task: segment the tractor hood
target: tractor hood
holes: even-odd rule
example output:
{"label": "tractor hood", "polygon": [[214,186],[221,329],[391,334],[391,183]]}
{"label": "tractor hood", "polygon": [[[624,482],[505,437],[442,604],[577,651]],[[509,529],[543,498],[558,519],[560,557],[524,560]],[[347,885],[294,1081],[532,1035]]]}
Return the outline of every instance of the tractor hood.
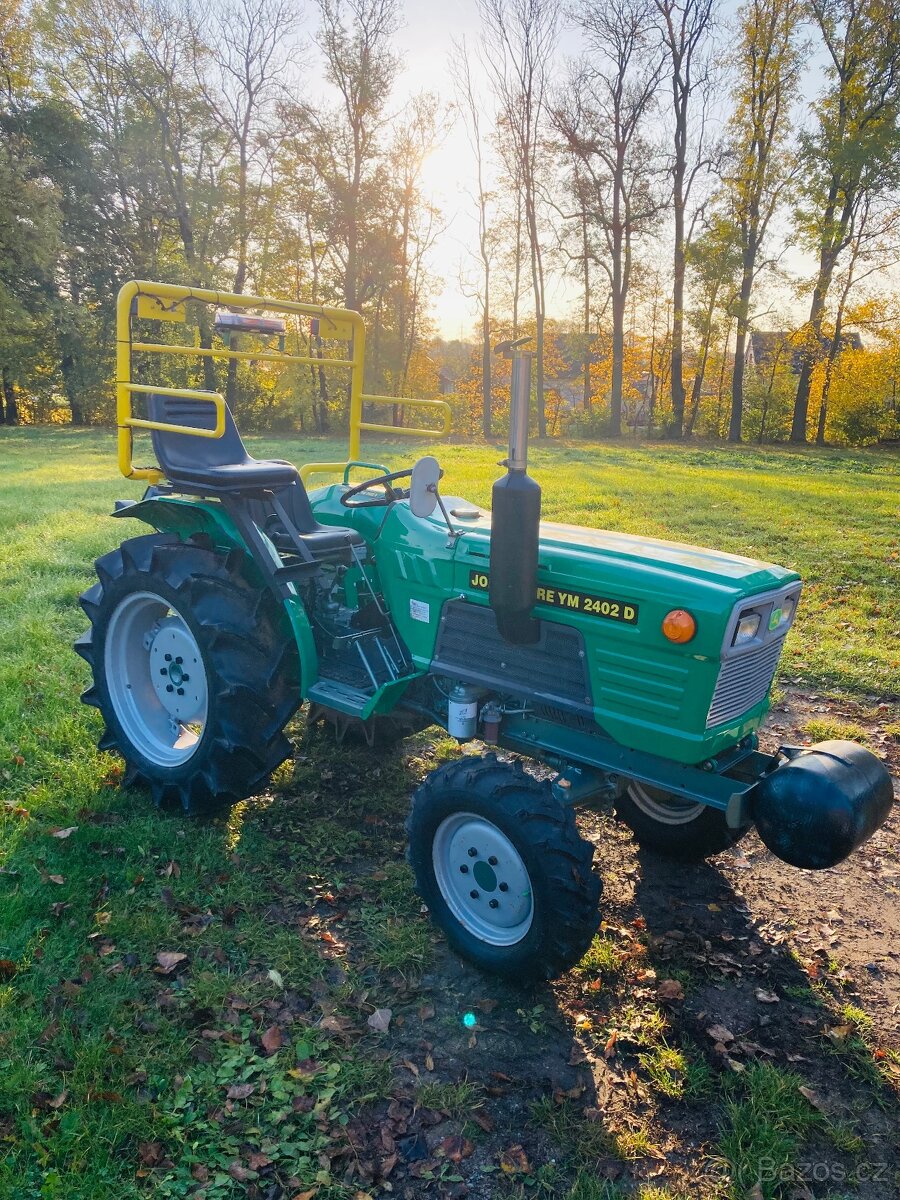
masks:
{"label": "tractor hood", "polygon": [[[631,583],[644,588],[671,590],[686,586],[692,590],[700,586],[720,595],[737,599],[783,586],[799,578],[796,572],[759,560],[667,540],[544,521],[540,525],[539,577],[555,576],[558,582],[579,580],[584,583],[597,583],[598,577],[623,576]],[[491,524],[490,512],[469,508],[478,517],[456,523],[466,531],[459,540],[458,557],[483,560],[489,557]],[[452,501],[447,503],[452,512],[455,506]]]}

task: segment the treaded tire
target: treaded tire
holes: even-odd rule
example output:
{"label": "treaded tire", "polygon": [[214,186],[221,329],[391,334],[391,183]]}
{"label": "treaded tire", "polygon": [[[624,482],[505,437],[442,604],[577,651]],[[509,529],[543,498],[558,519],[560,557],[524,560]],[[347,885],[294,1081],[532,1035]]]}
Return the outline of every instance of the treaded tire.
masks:
{"label": "treaded tire", "polygon": [[[579,837],[573,809],[555,801],[548,781],[539,781],[525,772],[520,763],[502,763],[492,754],[483,757],[465,756],[433,771],[415,792],[407,824],[409,860],[414,871],[417,890],[454,951],[479,968],[523,982],[557,977],[579,961],[591,943],[599,922],[600,879],[592,872],[593,845]],[[440,889],[435,872],[432,853],[435,836],[443,820],[458,813],[471,813],[488,820],[512,842],[530,875],[533,910],[531,927],[514,945],[496,946],[476,936],[452,913]]]}
{"label": "treaded tire", "polygon": [[[218,811],[258,791],[293,749],[282,729],[301,701],[299,663],[295,640],[275,596],[252,579],[248,557],[239,551],[218,551],[204,535],[183,542],[176,535],[152,534],[129,540],[94,563],[99,581],[79,598],[92,626],[74,647],[92,668],[93,684],[82,696],[83,702],[99,709],[107,726],[98,744],[102,750],[118,751],[126,761],[125,785],[148,786],[157,805],[179,805],[188,814]],[[196,748],[186,761],[174,766],[162,766],[149,760],[129,739],[112,705],[105,670],[106,636],[112,614],[128,596],[149,592],[170,603],[182,617],[202,654],[208,693],[207,717]]]}
{"label": "treaded tire", "polygon": [[[672,824],[656,819],[641,807],[629,792],[625,792],[616,802],[616,817],[630,828],[639,845],[663,856],[680,862],[698,862],[715,855],[735,845],[751,829],[750,824],[736,829],[729,828],[724,812],[704,805],[694,818],[679,824]],[[653,789],[653,798],[664,803],[668,794],[661,789]]]}

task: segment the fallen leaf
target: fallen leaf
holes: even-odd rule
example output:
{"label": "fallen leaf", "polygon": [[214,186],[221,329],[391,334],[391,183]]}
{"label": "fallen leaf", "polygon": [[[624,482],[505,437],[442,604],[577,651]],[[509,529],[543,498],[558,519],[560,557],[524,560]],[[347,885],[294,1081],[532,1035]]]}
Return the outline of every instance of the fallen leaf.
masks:
{"label": "fallen leaf", "polygon": [[760,1183],[756,1183],[746,1195],[746,1200],[764,1200],[764,1196],[761,1185]]}
{"label": "fallen leaf", "polygon": [[262,1046],[268,1055],[274,1055],[282,1046],[282,1035],[278,1025],[274,1025],[265,1030],[260,1040]]}
{"label": "fallen leaf", "polygon": [[756,990],[756,998],[762,1003],[770,1004],[777,1003],[781,1000],[776,993],[761,988]]}
{"label": "fallen leaf", "polygon": [[510,1175],[530,1173],[531,1169],[526,1153],[520,1144],[516,1144],[501,1153],[500,1160],[500,1167],[503,1172]]}
{"label": "fallen leaf", "polygon": [[468,1139],[458,1135],[445,1137],[435,1150],[438,1155],[457,1163],[471,1155],[474,1151],[474,1144]]}
{"label": "fallen leaf", "polygon": [[72,827],[62,828],[55,827],[50,829],[51,836],[60,839],[65,839],[71,836],[78,829],[77,825]]}
{"label": "fallen leaf", "polygon": [[853,1024],[842,1024],[826,1029],[825,1032],[826,1036],[831,1040],[835,1042],[842,1042],[846,1040],[854,1030]]}
{"label": "fallen leaf", "polygon": [[262,1152],[255,1151],[248,1154],[247,1161],[250,1168],[256,1172],[272,1164],[272,1159]]}
{"label": "fallen leaf", "polygon": [[434,1071],[434,1061],[433,1057],[430,1053],[426,1053],[424,1060],[424,1064],[427,1071],[432,1072]]}
{"label": "fallen leaf", "polygon": [[244,1083],[242,1084],[233,1084],[229,1086],[226,1094],[228,1099],[245,1100],[255,1092],[255,1086],[250,1083]]}
{"label": "fallen leaf", "polygon": [[684,992],[682,984],[678,980],[672,979],[661,980],[658,986],[657,993],[659,999],[665,1002],[680,1001],[684,1001]]}
{"label": "fallen leaf", "polygon": [[169,974],[173,972],[178,965],[187,960],[187,954],[179,952],[162,951],[157,953],[156,958],[158,966],[155,970],[161,974]]}
{"label": "fallen leaf", "polygon": [[228,1174],[234,1179],[239,1182],[246,1182],[251,1181],[256,1178],[256,1172],[243,1167],[239,1160],[235,1160],[228,1166]]}
{"label": "fallen leaf", "polygon": [[495,1010],[499,1004],[498,1000],[491,998],[478,1000],[475,1006],[481,1011],[486,1014],[489,1014]]}
{"label": "fallen leaf", "polygon": [[727,1043],[734,1041],[734,1034],[724,1026],[720,1025],[715,1025],[710,1027],[706,1030],[707,1034],[716,1042]]}
{"label": "fallen leaf", "polygon": [[814,1108],[823,1113],[828,1113],[828,1108],[821,1096],[812,1089],[802,1085],[798,1089]]}
{"label": "fallen leaf", "polygon": [[53,884],[61,885],[65,883],[65,876],[58,874],[51,874],[46,877],[49,881],[55,883]]}
{"label": "fallen leaf", "polygon": [[611,1033],[604,1048],[604,1058],[609,1060],[615,1052],[615,1049],[618,1038],[618,1031],[614,1029]]}
{"label": "fallen leaf", "polygon": [[267,974],[270,981],[275,984],[276,987],[281,988],[283,987],[284,983],[283,977],[280,972],[274,969],[270,969]]}
{"label": "fallen leaf", "polygon": [[51,1109],[58,1110],[64,1104],[68,1094],[67,1088],[62,1090],[56,1097],[48,1101],[48,1105]]}
{"label": "fallen leaf", "polygon": [[207,1167],[199,1163],[195,1163],[191,1169],[191,1175],[194,1180],[201,1183],[205,1183],[208,1182],[209,1176],[209,1171]]}
{"label": "fallen leaf", "polygon": [[418,1014],[420,1020],[425,1021],[434,1018],[435,1014],[435,1008],[433,1004],[429,1003],[424,1003],[419,1007]]}
{"label": "fallen leaf", "polygon": [[319,1190],[317,1186],[312,1188],[296,1193],[291,1198],[291,1200],[313,1200]]}
{"label": "fallen leaf", "polygon": [[17,973],[18,965],[14,960],[5,959],[0,959],[0,980],[5,980],[10,978]]}
{"label": "fallen leaf", "polygon": [[367,1019],[367,1023],[369,1027],[378,1032],[385,1032],[389,1029],[392,1017],[392,1011],[389,1007],[375,1010]]}
{"label": "fallen leaf", "polygon": [[469,1117],[485,1132],[492,1132],[494,1128],[494,1124],[491,1118],[480,1109],[475,1109],[469,1113]]}
{"label": "fallen leaf", "polygon": [[141,1162],[146,1166],[156,1166],[161,1162],[164,1156],[162,1144],[156,1140],[152,1142],[141,1142],[138,1146],[138,1152]]}

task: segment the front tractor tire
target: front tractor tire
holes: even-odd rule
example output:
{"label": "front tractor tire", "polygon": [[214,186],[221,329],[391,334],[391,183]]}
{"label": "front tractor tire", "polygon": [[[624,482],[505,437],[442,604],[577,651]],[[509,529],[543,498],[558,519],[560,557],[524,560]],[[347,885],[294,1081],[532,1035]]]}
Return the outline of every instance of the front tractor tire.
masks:
{"label": "front tractor tire", "polygon": [[504,763],[492,755],[463,757],[432,772],[416,791],[407,825],[410,862],[415,875],[417,889],[454,951],[481,969],[522,982],[554,978],[578,962],[588,948],[598,926],[601,883],[592,870],[593,846],[579,836],[573,809],[556,802],[549,783],[529,776],[519,763]]}
{"label": "front tractor tire", "polygon": [[283,727],[301,702],[297,648],[283,611],[269,590],[254,583],[245,554],[218,550],[203,536],[186,542],[165,533],[133,538],[95,562],[98,582],[79,598],[92,626],[75,647],[91,666],[94,682],[81,699],[100,710],[106,726],[99,748],[119,752],[126,762],[125,783],[148,787],[157,805],[179,805],[187,814],[216,812],[258,791],[292,751]]}
{"label": "front tractor tire", "polygon": [[735,829],[728,826],[724,812],[699,802],[693,802],[661,789],[632,780],[624,793],[616,802],[616,817],[630,828],[640,846],[668,858],[682,862],[699,862],[734,846],[749,831],[749,825]]}

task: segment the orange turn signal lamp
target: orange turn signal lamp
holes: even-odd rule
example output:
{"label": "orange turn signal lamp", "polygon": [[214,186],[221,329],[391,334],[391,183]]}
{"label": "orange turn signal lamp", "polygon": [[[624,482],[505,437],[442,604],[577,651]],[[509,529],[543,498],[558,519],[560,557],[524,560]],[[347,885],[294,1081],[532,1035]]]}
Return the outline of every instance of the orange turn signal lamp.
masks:
{"label": "orange turn signal lamp", "polygon": [[662,632],[667,639],[676,644],[684,644],[688,642],[694,637],[697,627],[695,618],[687,611],[683,609],[674,609],[667,613],[662,622]]}

